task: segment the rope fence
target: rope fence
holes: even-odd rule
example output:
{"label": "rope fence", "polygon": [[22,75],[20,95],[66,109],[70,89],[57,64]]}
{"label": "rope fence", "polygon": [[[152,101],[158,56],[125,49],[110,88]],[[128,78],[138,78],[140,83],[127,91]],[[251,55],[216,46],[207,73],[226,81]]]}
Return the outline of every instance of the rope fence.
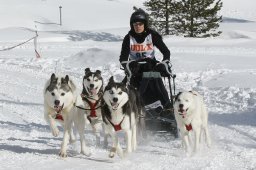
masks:
{"label": "rope fence", "polygon": [[37,39],[38,35],[37,31],[35,31],[36,35],[33,37],[25,41],[13,46],[6,48],[0,49],[0,53],[2,51],[8,51],[13,49],[19,46],[21,46],[27,43],[32,40],[34,40],[34,47],[36,58],[41,58],[41,57],[37,50]]}
{"label": "rope fence", "polygon": [[[6,51],[11,50],[17,47],[27,43],[32,40],[34,40],[34,47],[36,58],[41,58],[41,57],[37,50],[37,39],[38,35],[37,31],[35,31],[36,35],[33,37],[23,42],[18,44],[11,47],[0,49],[0,53],[2,51]],[[61,13],[62,6],[59,6],[60,19],[60,23],[47,23],[36,21],[34,21],[35,25],[36,29],[37,28],[36,24],[51,25],[60,25],[61,27],[62,23],[62,11]]]}

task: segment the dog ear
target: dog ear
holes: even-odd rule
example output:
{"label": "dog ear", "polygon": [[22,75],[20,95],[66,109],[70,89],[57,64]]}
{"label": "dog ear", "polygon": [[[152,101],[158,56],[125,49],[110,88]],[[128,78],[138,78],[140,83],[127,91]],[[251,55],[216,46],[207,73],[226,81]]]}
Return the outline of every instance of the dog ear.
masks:
{"label": "dog ear", "polygon": [[101,71],[100,70],[96,70],[95,74],[96,73],[97,74],[101,74]]}
{"label": "dog ear", "polygon": [[182,93],[183,92],[179,92],[175,97],[175,102],[178,98]]}
{"label": "dog ear", "polygon": [[68,82],[68,84],[70,87],[72,92],[75,92],[76,90],[76,86],[74,82],[70,79]]}
{"label": "dog ear", "polygon": [[190,93],[196,96],[198,95],[193,91],[189,91]]}
{"label": "dog ear", "polygon": [[86,68],[85,70],[85,74],[88,74],[86,73],[91,72],[90,69],[91,68]]}
{"label": "dog ear", "polygon": [[69,76],[67,74],[65,77],[65,81],[68,82],[69,82]]}
{"label": "dog ear", "polygon": [[53,73],[52,72],[51,79],[51,83],[56,77],[57,76]]}
{"label": "dog ear", "polygon": [[69,80],[69,76],[67,75],[66,74],[65,78],[61,78],[61,84],[68,84]]}
{"label": "dog ear", "polygon": [[114,83],[114,77],[112,75],[109,79],[109,83]]}

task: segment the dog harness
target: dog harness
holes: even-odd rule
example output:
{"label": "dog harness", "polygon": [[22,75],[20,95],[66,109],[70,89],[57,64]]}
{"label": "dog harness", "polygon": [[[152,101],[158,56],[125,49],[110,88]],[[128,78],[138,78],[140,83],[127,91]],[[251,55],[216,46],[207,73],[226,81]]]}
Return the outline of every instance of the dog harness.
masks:
{"label": "dog harness", "polygon": [[59,120],[64,121],[63,116],[59,113],[58,112],[55,116],[55,119]]}
{"label": "dog harness", "polygon": [[187,131],[193,130],[192,129],[192,127],[191,122],[189,125],[185,125]]}
{"label": "dog harness", "polygon": [[121,125],[125,117],[126,116],[124,116],[120,123],[116,125],[111,122],[107,117],[107,119],[113,127],[115,130],[115,131],[119,131],[122,130]]}
{"label": "dog harness", "polygon": [[97,117],[96,112],[96,107],[98,103],[98,102],[93,103],[89,101],[88,100],[89,107],[90,105],[91,112],[90,113],[90,117]]}
{"label": "dog harness", "polygon": [[[193,129],[191,123],[188,125],[185,124],[186,130],[189,131]],[[182,115],[182,118],[185,118],[185,114],[179,114]]]}
{"label": "dog harness", "polygon": [[[185,125],[187,131],[193,130],[191,123],[189,125]],[[193,93],[193,91],[188,91],[191,93],[192,93],[192,94],[197,96],[197,94]],[[184,114],[183,117],[184,119]]]}
{"label": "dog harness", "polygon": [[95,103],[93,103],[84,96],[83,97],[81,93],[81,95],[83,100],[87,102],[90,107],[89,111],[90,110],[91,111],[89,116],[87,117],[97,117],[96,113],[96,109],[98,109],[99,107],[96,108],[96,107],[100,101],[101,100],[101,96]]}

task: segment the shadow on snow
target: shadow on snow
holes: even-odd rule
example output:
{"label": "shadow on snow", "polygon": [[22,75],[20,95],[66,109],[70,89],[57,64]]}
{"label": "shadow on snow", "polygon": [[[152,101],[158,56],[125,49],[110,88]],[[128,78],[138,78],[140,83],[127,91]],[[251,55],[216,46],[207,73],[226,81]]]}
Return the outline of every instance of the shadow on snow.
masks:
{"label": "shadow on snow", "polygon": [[256,110],[252,111],[250,111],[233,113],[215,114],[209,114],[209,122],[225,127],[232,130],[235,130],[241,134],[251,139],[252,140],[256,141],[256,137],[246,132],[241,130],[241,127],[240,129],[232,127],[233,126],[235,125],[240,126],[251,126],[256,127],[256,113],[255,115]]}
{"label": "shadow on snow", "polygon": [[122,38],[119,36],[112,34],[104,32],[100,32],[82,31],[61,31],[59,32],[53,32],[55,33],[59,33],[68,35],[69,37],[68,39],[72,41],[80,41],[89,40],[100,41],[111,42],[122,41]]}

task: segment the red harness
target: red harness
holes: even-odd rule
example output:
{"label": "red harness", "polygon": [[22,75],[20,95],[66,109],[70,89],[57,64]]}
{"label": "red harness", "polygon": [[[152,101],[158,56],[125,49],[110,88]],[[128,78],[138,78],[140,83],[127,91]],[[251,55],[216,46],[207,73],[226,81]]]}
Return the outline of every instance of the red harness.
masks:
{"label": "red harness", "polygon": [[[185,124],[186,130],[188,131],[193,130],[191,123],[188,125]],[[185,118],[185,114],[182,114],[182,118]]]}
{"label": "red harness", "polygon": [[89,101],[88,102],[88,103],[90,107],[91,111],[89,116],[92,117],[97,117],[96,112],[96,107],[98,103],[97,101],[94,103],[93,103]]}
{"label": "red harness", "polygon": [[116,125],[114,124],[107,118],[108,120],[115,130],[115,131],[119,131],[122,130],[121,125],[125,117],[124,116],[120,123]]}
{"label": "red harness", "polygon": [[59,113],[57,113],[55,117],[55,119],[59,120],[64,121],[63,116]]}
{"label": "red harness", "polygon": [[87,117],[97,117],[96,113],[96,109],[99,109],[97,108],[96,107],[99,102],[100,102],[101,98],[101,97],[94,103],[93,103],[84,96],[86,95],[81,94],[83,100],[87,102],[90,107],[90,111],[91,111],[89,116]]}
{"label": "red harness", "polygon": [[191,122],[189,125],[185,125],[187,131],[193,130],[192,129],[192,127]]}

